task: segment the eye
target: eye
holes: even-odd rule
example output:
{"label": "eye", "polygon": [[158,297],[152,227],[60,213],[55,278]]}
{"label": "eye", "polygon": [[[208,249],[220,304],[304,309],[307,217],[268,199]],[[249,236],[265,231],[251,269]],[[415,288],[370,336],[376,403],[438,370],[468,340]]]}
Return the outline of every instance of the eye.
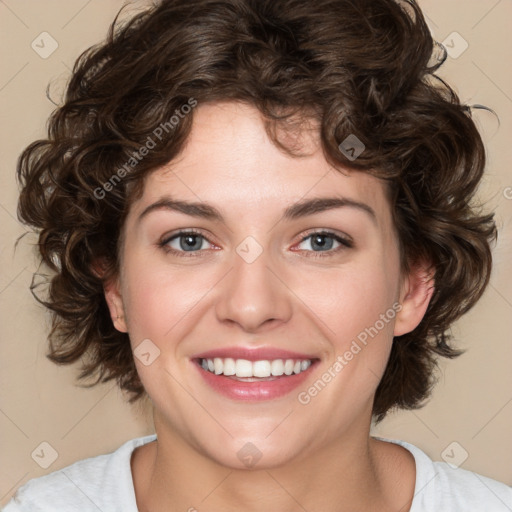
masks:
{"label": "eye", "polygon": [[[213,245],[201,232],[191,229],[178,232],[164,238],[158,245],[167,252],[179,256],[190,257],[201,251],[212,247]],[[299,245],[304,244],[309,245],[310,249],[308,248],[298,249],[311,253],[310,256],[317,257],[321,257],[330,256],[337,253],[342,250],[353,247],[353,243],[350,239],[342,237],[330,231],[315,231],[302,238]]]}
{"label": "eye", "polygon": [[183,253],[194,253],[204,249],[209,249],[212,245],[201,233],[194,230],[187,230],[185,231],[181,231],[163,239],[159,244],[165,251],[173,253],[180,256],[188,256]]}
{"label": "eye", "polygon": [[[313,232],[303,238],[302,239],[299,245],[304,243],[312,249],[301,249],[308,251],[306,252],[320,253],[324,252],[329,254],[315,254],[315,256],[328,256],[345,249],[353,247],[353,244],[351,240],[344,238],[332,232],[326,231],[316,231],[318,232]],[[338,244],[335,248],[335,244]]]}

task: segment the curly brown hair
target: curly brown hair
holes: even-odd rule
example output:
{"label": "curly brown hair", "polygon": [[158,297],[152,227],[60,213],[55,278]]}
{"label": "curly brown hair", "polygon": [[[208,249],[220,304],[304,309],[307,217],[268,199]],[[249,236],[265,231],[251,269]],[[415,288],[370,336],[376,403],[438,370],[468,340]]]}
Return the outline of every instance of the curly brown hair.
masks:
{"label": "curly brown hair", "polygon": [[[435,274],[435,289],[423,321],[411,332],[395,338],[387,367],[375,394],[373,418],[380,422],[391,408],[417,409],[431,393],[438,356],[452,358],[463,352],[450,345],[449,326],[477,302],[489,282],[492,262],[490,244],[498,237],[492,213],[485,214],[473,201],[485,164],[485,151],[468,106],[462,105],[454,91],[434,73],[447,57],[443,47],[434,42],[418,5],[412,0],[165,0],[121,23],[117,13],[105,41],[84,51],[75,63],[63,104],[50,116],[47,139],[34,141],[20,155],[17,172],[22,187],[19,204],[19,219],[37,229],[42,260],[52,271],[47,297],[38,299],[52,311],[49,359],[62,365],[82,359],[80,379],[97,376],[91,385],[115,379],[133,402],[146,395],[135,367],[128,336],[114,329],[104,295],[104,284],[119,274],[120,232],[132,201],[141,194],[144,177],[177,156],[192,128],[193,112],[185,116],[128,170],[125,164],[155,136],[155,128],[168,122],[192,98],[200,104],[221,100],[243,101],[260,109],[273,142],[288,150],[276,137],[276,127],[287,126],[292,117],[301,114],[318,121],[324,155],[333,165],[368,173],[386,180],[400,247],[402,269],[407,272],[417,261],[429,261]],[[366,145],[358,159],[347,159],[338,146],[352,133]]]}

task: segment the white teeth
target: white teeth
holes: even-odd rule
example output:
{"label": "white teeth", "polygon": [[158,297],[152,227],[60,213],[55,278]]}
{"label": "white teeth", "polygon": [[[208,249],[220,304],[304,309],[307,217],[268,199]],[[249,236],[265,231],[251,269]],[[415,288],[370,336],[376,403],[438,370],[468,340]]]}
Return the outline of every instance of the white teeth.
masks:
{"label": "white teeth", "polygon": [[246,360],[242,359],[238,359],[235,363],[236,376],[239,377],[253,377],[253,370],[251,361]]}
{"label": "white teeth", "polygon": [[284,373],[287,375],[291,375],[293,372],[294,365],[294,361],[289,359],[285,361],[284,368]]}
{"label": "white teeth", "polygon": [[284,371],[284,364],[282,360],[278,359],[271,362],[271,374],[274,376],[279,376],[283,375]]}
{"label": "white teeth", "polygon": [[253,363],[253,369],[252,367],[253,376],[256,377],[269,377],[271,374],[271,363],[267,360],[261,360]]}
{"label": "white teeth", "polygon": [[312,365],[312,360],[296,360],[290,359],[284,360],[280,359],[251,361],[243,359],[223,358],[216,358],[212,359],[202,359],[200,362],[203,369],[217,375],[233,376],[240,377],[255,377],[264,378],[273,376],[277,376],[297,374],[308,369]]}
{"label": "white teeth", "polygon": [[223,373],[225,376],[229,376],[237,374],[236,373],[236,371],[235,360],[231,358],[228,358],[224,359]]}
{"label": "white teeth", "polygon": [[303,371],[308,370],[306,369],[310,367],[311,361],[307,360],[304,360],[302,361],[301,362],[301,371]]}
{"label": "white teeth", "polygon": [[223,363],[221,358],[214,358],[213,363],[214,361],[214,373],[218,375],[222,373],[223,373]]}

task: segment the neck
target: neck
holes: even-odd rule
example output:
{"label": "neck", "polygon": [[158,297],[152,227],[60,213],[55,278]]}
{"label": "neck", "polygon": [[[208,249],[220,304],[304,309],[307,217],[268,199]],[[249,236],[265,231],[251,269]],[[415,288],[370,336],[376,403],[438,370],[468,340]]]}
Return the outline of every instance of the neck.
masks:
{"label": "neck", "polygon": [[276,510],[287,512],[321,510],[325,512],[341,512],[357,509],[369,511],[399,510],[406,512],[411,505],[415,476],[411,469],[411,454],[402,448],[369,438],[369,429],[354,428],[332,443],[322,445],[322,449],[314,450],[292,460],[288,464],[264,469],[236,469],[221,465],[194,448],[173,431],[168,429],[156,418],[155,425],[159,441],[148,444],[145,453],[132,461],[137,500],[140,512],[222,510],[227,512],[243,510],[249,512],[265,510]]}

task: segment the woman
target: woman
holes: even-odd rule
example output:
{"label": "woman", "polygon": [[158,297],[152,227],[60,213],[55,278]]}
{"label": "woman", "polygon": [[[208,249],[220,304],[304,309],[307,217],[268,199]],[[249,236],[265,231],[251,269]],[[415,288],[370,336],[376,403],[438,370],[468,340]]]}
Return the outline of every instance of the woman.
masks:
{"label": "woman", "polygon": [[22,187],[19,209],[23,221],[39,229],[42,260],[54,271],[48,297],[41,299],[53,312],[51,359],[60,364],[82,359],[84,377],[117,381],[133,402],[147,394],[153,403],[156,435],[131,440],[114,453],[88,459],[25,484],[4,510],[100,510],[147,511],[192,510],[366,511],[511,510],[512,490],[500,482],[432,460],[411,444],[370,437],[370,424],[394,408],[418,408],[431,392],[436,358],[458,356],[446,333],[450,325],[477,302],[488,283],[496,228],[492,216],[475,211],[470,203],[484,172],[484,148],[468,109],[434,73],[442,62],[417,4],[387,0],[277,0],[164,1],[118,28],[114,22],[107,41],[81,55],[68,88],[65,104],[52,115],[48,140],[32,143],[21,156],[18,169]]}

